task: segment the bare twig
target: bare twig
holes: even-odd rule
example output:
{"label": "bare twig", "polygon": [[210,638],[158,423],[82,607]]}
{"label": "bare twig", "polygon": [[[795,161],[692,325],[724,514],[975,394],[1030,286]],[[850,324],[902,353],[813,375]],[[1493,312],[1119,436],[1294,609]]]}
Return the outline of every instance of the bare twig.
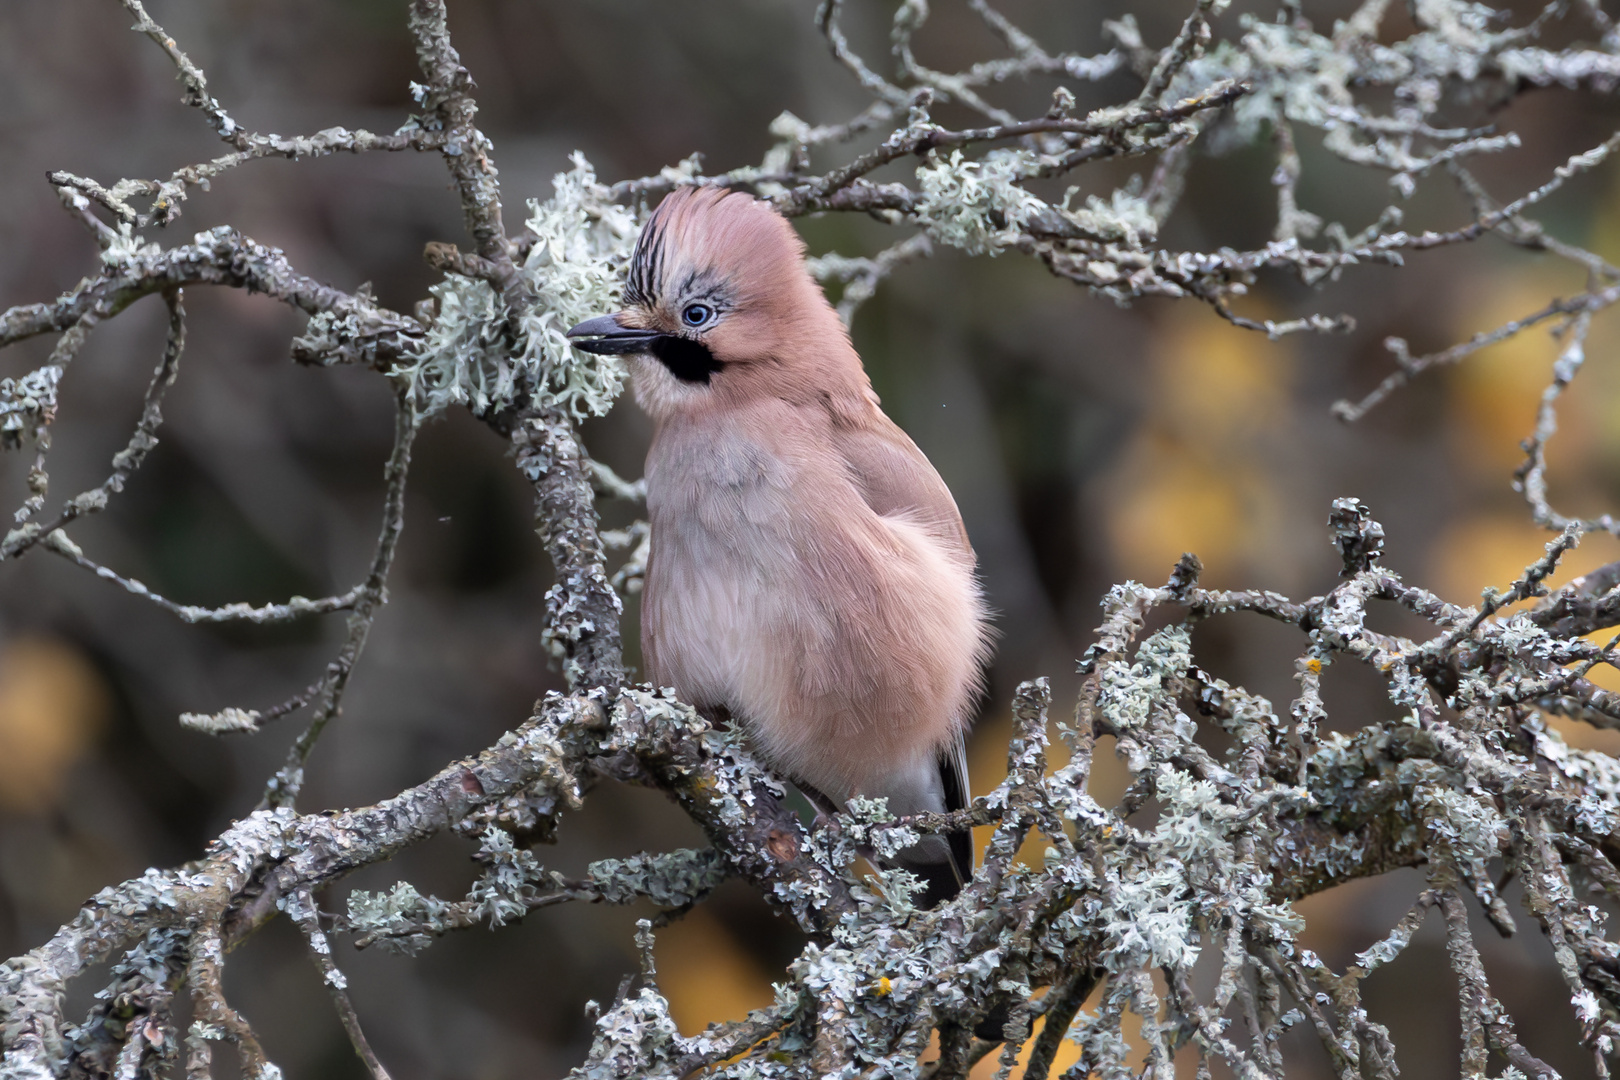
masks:
{"label": "bare twig", "polygon": [[340,713],[343,694],[363,650],[377,610],[386,601],[386,586],[397,543],[404,526],[404,499],[412,446],[419,428],[415,399],[407,382],[397,381],[394,444],[384,471],[385,497],[381,530],[368,574],[357,590],[348,621],[348,636],[336,659],[328,667],[320,700],[305,730],[294,743],[284,765],[268,783],[260,807],[292,806],[304,780],[304,764],[327,724]]}
{"label": "bare twig", "polygon": [[210,607],[181,604],[155,593],[137,579],[125,577],[86,556],[80,548],[61,531],[54,531],[42,537],[41,546],[102,578],[118,585],[128,592],[151,602],[188,623],[203,624],[243,621],[263,625],[289,621],[305,617],[352,609],[361,595],[363,586],[358,586],[346,593],[312,600],[297,595],[282,603],[253,606],[242,602]]}
{"label": "bare twig", "polygon": [[389,1080],[389,1074],[377,1058],[363,1032],[358,1015],[347,993],[347,979],[336,965],[328,939],[320,924],[320,915],[311,891],[306,887],[297,891],[287,905],[289,914],[303,931],[311,958],[320,972],[353,1048],[375,1080]]}

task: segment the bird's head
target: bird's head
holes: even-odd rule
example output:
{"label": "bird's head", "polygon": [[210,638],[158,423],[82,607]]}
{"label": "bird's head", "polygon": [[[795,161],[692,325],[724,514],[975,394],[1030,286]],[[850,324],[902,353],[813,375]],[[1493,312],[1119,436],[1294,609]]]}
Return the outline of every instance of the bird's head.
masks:
{"label": "bird's head", "polygon": [[744,400],[758,394],[791,395],[866,380],[840,321],[804,265],[804,245],[790,224],[766,203],[745,193],[710,187],[680,189],[665,198],[649,219],[638,240],[627,275],[624,310],[583,321],[566,332],[575,347],[600,354],[623,354],[633,357],[638,401],[657,419],[685,410]]}

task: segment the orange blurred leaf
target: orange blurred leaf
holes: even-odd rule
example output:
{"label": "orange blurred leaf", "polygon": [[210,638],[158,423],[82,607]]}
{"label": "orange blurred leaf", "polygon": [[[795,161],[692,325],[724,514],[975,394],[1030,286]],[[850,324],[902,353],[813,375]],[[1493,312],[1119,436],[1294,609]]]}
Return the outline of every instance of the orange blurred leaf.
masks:
{"label": "orange blurred leaf", "polygon": [[46,637],[21,636],[10,639],[0,651],[0,808],[14,812],[40,811],[58,799],[67,770],[88,751],[107,723],[111,708],[110,695],[99,673],[77,649],[66,643]]}

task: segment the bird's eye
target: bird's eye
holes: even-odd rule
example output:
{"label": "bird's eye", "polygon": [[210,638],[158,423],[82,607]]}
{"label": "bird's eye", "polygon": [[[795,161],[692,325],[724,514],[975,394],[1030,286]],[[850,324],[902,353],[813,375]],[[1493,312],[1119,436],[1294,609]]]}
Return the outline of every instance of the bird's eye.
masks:
{"label": "bird's eye", "polygon": [[682,313],[683,320],[688,327],[698,327],[708,322],[714,313],[714,309],[708,305],[701,303],[693,303],[685,307]]}

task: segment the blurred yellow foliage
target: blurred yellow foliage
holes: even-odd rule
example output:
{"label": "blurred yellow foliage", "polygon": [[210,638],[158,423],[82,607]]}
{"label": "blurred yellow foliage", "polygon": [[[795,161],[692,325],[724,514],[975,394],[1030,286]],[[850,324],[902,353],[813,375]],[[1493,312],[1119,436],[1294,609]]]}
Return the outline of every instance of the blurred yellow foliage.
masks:
{"label": "blurred yellow foliage", "polygon": [[[1458,462],[1484,478],[1506,478],[1524,457],[1519,443],[1534,431],[1537,407],[1563,345],[1548,332],[1558,324],[1554,319],[1462,359],[1450,374],[1451,392],[1447,397],[1450,414],[1448,428]],[[1482,288],[1484,299],[1472,294],[1467,309],[1471,322],[1485,317],[1494,325],[1543,309],[1560,290],[1567,292],[1570,284],[1551,277],[1515,276]],[[1558,461],[1564,475],[1584,461],[1593,449],[1594,416],[1588,374],[1583,372],[1573,390],[1559,401],[1557,434],[1549,449],[1549,459]],[[1457,327],[1456,339],[1460,341],[1487,327],[1471,325]]]}
{"label": "blurred yellow foliage", "polygon": [[1599,198],[1596,202],[1590,233],[1586,240],[1586,247],[1612,264],[1620,263],[1620,175],[1615,175],[1611,181],[1612,186],[1607,197]]}
{"label": "blurred yellow foliage", "polygon": [[12,812],[43,811],[56,801],[68,770],[87,750],[110,718],[111,698],[98,672],[77,649],[59,640],[35,636],[17,636],[0,646],[0,809]]}
{"label": "blurred yellow foliage", "polygon": [[1246,439],[1255,429],[1279,421],[1288,410],[1294,358],[1283,343],[1267,341],[1264,336],[1208,317],[1207,311],[1177,308],[1158,334],[1153,350],[1155,421],[1163,420],[1179,433],[1195,435],[1200,442],[1215,443]]}
{"label": "blurred yellow foliage", "polygon": [[655,949],[658,986],[668,1000],[672,1017],[683,1034],[694,1035],[715,1022],[744,1019],[750,1010],[768,1007],[775,1000],[770,975],[748,954],[708,908],[699,905],[683,919],[657,933]]}
{"label": "blurred yellow foliage", "polygon": [[[1455,519],[1436,537],[1430,548],[1428,569],[1422,580],[1440,597],[1458,605],[1479,606],[1483,587],[1491,586],[1504,590],[1523,574],[1527,566],[1545,556],[1545,546],[1558,535],[1533,525],[1524,509],[1510,506],[1502,511]],[[1553,588],[1620,556],[1620,547],[1610,538],[1600,534],[1586,537],[1577,549],[1564,555],[1556,574],[1547,584]],[[1517,610],[1528,602],[1507,609]]]}
{"label": "blurred yellow foliage", "polygon": [[1224,576],[1235,572],[1249,559],[1264,558],[1258,545],[1276,523],[1276,496],[1260,434],[1286,419],[1292,363],[1286,347],[1208,317],[1206,313],[1176,311],[1160,334],[1152,354],[1152,406],[1114,473],[1109,526],[1117,568],[1123,576],[1154,582],[1162,580],[1183,552],[1192,551]]}
{"label": "blurred yellow foliage", "polygon": [[1184,552],[1196,552],[1207,566],[1228,568],[1240,554],[1246,536],[1243,493],[1237,478],[1219,464],[1200,459],[1191,446],[1166,440],[1144,439],[1131,448],[1132,467],[1139,477],[1110,522],[1116,558],[1123,576],[1159,585]]}
{"label": "blurred yellow foliage", "polygon": [[[1057,1050],[1048,1076],[1061,1076],[1080,1059],[1079,1047],[1065,1039]],[[969,1080],[991,1080],[998,1071],[1001,1056],[999,1048],[981,1060],[969,1072]],[[1030,1039],[1026,1040],[1018,1054],[1016,1067],[1012,1075],[1019,1075],[1028,1062],[1037,1037],[1044,1027],[1044,1017],[1033,1026]],[[1086,1005],[1093,1010],[1100,998],[1100,990]],[[933,1055],[925,1054],[924,1061]]]}

